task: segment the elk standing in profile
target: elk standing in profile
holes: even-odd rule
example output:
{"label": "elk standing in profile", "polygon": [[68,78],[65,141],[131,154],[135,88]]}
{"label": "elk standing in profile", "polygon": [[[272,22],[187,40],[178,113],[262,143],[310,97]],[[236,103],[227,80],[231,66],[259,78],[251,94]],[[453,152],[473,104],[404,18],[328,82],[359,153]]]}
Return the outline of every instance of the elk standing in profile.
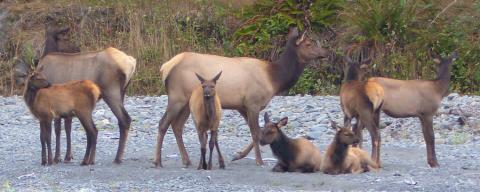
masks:
{"label": "elk standing in profile", "polygon": [[[383,104],[381,108],[384,113],[391,117],[397,118],[416,117],[420,119],[422,126],[422,130],[427,150],[427,161],[431,168],[439,166],[435,152],[435,141],[433,127],[433,117],[436,113],[440,105],[442,98],[448,94],[448,89],[451,76],[451,66],[454,60],[458,57],[458,53],[454,52],[450,57],[444,58],[437,58],[433,60],[439,64],[436,80],[401,80],[379,77],[370,78],[368,82],[374,82],[380,85],[384,90]],[[380,140],[377,145],[372,146],[373,148],[380,147]],[[375,151],[379,151],[379,149],[372,149]],[[361,130],[363,127],[357,127]],[[378,122],[376,128],[378,129]]]}
{"label": "elk standing in profile", "polygon": [[352,147],[352,144],[357,144],[361,141],[359,137],[354,134],[349,128],[341,127],[337,126],[336,122],[331,121],[331,127],[337,131],[332,142],[328,147],[321,165],[321,169],[323,173],[330,174],[359,173],[366,172],[372,170],[378,170],[379,167],[378,164],[373,161],[368,153],[357,147]]}
{"label": "elk standing in profile", "polygon": [[304,172],[315,172],[320,170],[322,160],[320,152],[313,143],[304,138],[291,139],[284,134],[280,128],[284,126],[289,122],[287,117],[282,118],[279,122],[275,123],[270,121],[268,113],[265,113],[264,117],[265,125],[262,131],[260,142],[261,145],[269,145],[273,153],[277,159],[277,162],[272,171],[277,172],[293,172],[297,171]]}
{"label": "elk standing in profile", "polygon": [[[90,80],[97,84],[100,88],[102,93],[102,97],[117,118],[120,131],[120,138],[117,152],[114,163],[121,163],[128,134],[131,122],[131,119],[124,107],[124,98],[127,87],[134,73],[136,65],[136,59],[117,49],[110,47],[101,51],[84,53],[60,53],[54,51],[59,51],[59,41],[63,39],[56,36],[66,32],[64,28],[59,30],[52,30],[47,32],[47,38],[45,47],[44,56],[41,58],[37,67],[43,67],[43,73],[49,82],[54,83],[63,83],[74,80]],[[67,132],[67,147],[68,148],[70,135],[71,119],[65,118],[65,125]],[[60,119],[55,119],[55,130],[60,129]],[[71,153],[67,148],[67,153],[66,158]],[[59,139],[59,132],[56,134]],[[48,38],[49,34],[53,38]]]}
{"label": "elk standing in profile", "polygon": [[92,113],[98,100],[100,99],[100,88],[90,80],[76,81],[69,82],[62,84],[56,84],[52,85],[44,76],[42,72],[43,67],[41,67],[29,77],[25,86],[24,97],[26,103],[31,112],[40,122],[40,134],[42,149],[42,165],[51,165],[53,162],[51,148],[51,124],[52,120],[64,117],[70,119],[74,116],[77,116],[85,130],[87,137],[87,146],[85,156],[81,164],[86,165],[94,164],[98,131],[95,126],[92,117]]}
{"label": "elk standing in profile", "polygon": [[[353,131],[362,139],[362,128],[366,126],[371,136],[372,146],[377,146],[372,148],[372,157],[379,166],[380,164],[379,154],[380,146],[380,136],[378,132],[378,124],[381,106],[383,102],[384,91],[382,87],[377,83],[373,81],[362,81],[363,75],[362,69],[371,61],[367,60],[362,62],[354,62],[349,57],[345,57],[348,65],[345,82],[342,85],[340,91],[340,101],[342,110],[344,114],[344,128],[351,128],[351,120],[356,117],[357,124],[353,126]],[[360,148],[362,145],[362,141],[357,144]]]}
{"label": "elk standing in profile", "polygon": [[[221,106],[220,99],[215,90],[215,86],[222,72],[220,72],[212,80],[205,80],[202,76],[195,74],[201,83],[193,91],[189,102],[190,110],[195,123],[201,147],[201,158],[199,164],[198,169],[205,169],[212,170],[212,155],[214,147],[216,147],[219,160],[219,165],[221,169],[225,168],[224,160],[220,151],[218,143],[218,128],[222,114],[221,111]],[[208,166],[206,162],[206,147],[208,136],[207,131],[210,131],[210,135],[209,150],[210,148]]]}
{"label": "elk standing in profile", "polygon": [[303,71],[306,64],[311,60],[329,55],[327,51],[308,38],[305,34],[300,35],[295,27],[289,33],[285,49],[277,61],[271,62],[253,58],[243,57],[232,58],[219,56],[187,52],[179,54],[163,64],[160,71],[168,94],[168,102],[167,109],[159,123],[155,161],[156,167],[161,167],[161,153],[164,137],[171,124],[182,158],[183,165],[187,166],[191,164],[183,142],[182,134],[184,125],[190,113],[188,102],[192,92],[198,81],[193,75],[195,72],[203,76],[213,76],[222,69],[224,77],[217,82],[216,89],[217,93],[221,99],[222,108],[238,110],[247,122],[252,136],[253,143],[246,148],[233,159],[239,159],[245,157],[254,146],[257,166],[263,164],[258,143],[260,137],[258,119],[260,111],[265,108],[273,96],[295,85]]}

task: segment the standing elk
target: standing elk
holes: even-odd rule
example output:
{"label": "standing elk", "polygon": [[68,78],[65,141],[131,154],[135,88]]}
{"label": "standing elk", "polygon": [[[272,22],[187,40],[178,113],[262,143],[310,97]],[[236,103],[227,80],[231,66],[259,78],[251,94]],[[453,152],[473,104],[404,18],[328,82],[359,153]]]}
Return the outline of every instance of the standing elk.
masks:
{"label": "standing elk", "polygon": [[95,126],[92,117],[92,113],[98,100],[100,99],[100,88],[90,80],[77,81],[73,81],[62,84],[56,84],[52,85],[45,77],[42,73],[43,66],[29,77],[25,86],[24,99],[30,111],[40,122],[40,136],[42,148],[42,165],[50,165],[54,162],[52,161],[51,142],[51,123],[54,118],[68,117],[70,120],[73,116],[77,116],[85,130],[87,137],[87,146],[85,155],[81,165],[88,165],[94,164],[98,131]]}
{"label": "standing elk", "polygon": [[[201,158],[199,164],[198,169],[205,169],[212,170],[212,155],[214,147],[216,147],[219,161],[219,167],[223,170],[225,167],[224,161],[218,143],[218,128],[222,114],[221,111],[221,106],[220,99],[215,89],[216,84],[222,72],[220,72],[212,80],[206,80],[198,74],[195,74],[201,83],[194,89],[190,98],[189,104],[196,127],[201,147]],[[208,166],[206,162],[206,147],[208,136],[207,131],[210,131],[210,135],[209,150],[210,148]]]}
{"label": "standing elk", "polygon": [[[37,67],[44,67],[43,73],[49,82],[54,83],[62,83],[74,80],[90,80],[97,84],[100,88],[102,93],[102,98],[107,104],[117,118],[120,132],[120,138],[117,152],[114,163],[121,163],[128,134],[131,122],[131,118],[125,109],[123,103],[127,87],[134,73],[136,65],[136,59],[119,50],[112,47],[107,48],[101,51],[84,53],[68,53],[50,52],[53,51],[58,51],[58,41],[63,40],[57,36],[66,32],[64,28],[60,30],[52,30],[47,33],[53,35],[52,39],[47,37],[44,55],[40,60]],[[71,119],[66,118],[67,144],[68,145],[69,131],[71,124]],[[60,119],[56,119],[55,124],[56,130],[60,128]]]}
{"label": "standing elk", "polygon": [[[352,61],[349,57],[346,57],[346,61],[348,65],[345,82],[342,85],[340,91],[340,101],[342,110],[344,114],[344,128],[351,128],[351,120],[355,117],[358,123],[352,127],[353,131],[362,139],[362,130],[357,127],[366,127],[370,133],[372,142],[372,146],[377,146],[380,142],[380,137],[378,133],[378,122],[384,95],[384,90],[379,84],[373,81],[362,81],[363,75],[363,71],[362,71],[370,60],[368,60],[361,62]],[[372,157],[379,166],[380,164],[379,153],[380,147],[372,147]],[[362,141],[357,143],[359,147],[362,147]],[[358,146],[355,143],[354,146]]]}
{"label": "standing elk", "polygon": [[281,129],[283,127],[288,123],[288,117],[282,118],[279,122],[275,123],[270,121],[268,113],[264,113],[264,118],[265,124],[262,130],[260,142],[261,145],[269,145],[273,153],[277,159],[277,162],[272,171],[277,172],[293,172],[297,171],[304,172],[316,172],[320,170],[322,160],[320,152],[313,143],[304,138],[300,138],[292,139],[285,135]]}
{"label": "standing elk", "polygon": [[[451,66],[454,60],[458,57],[458,53],[454,52],[450,57],[444,58],[435,58],[434,61],[439,65],[436,79],[432,80],[401,80],[379,77],[370,78],[368,81],[377,83],[383,88],[384,92],[383,102],[381,110],[390,117],[397,118],[417,117],[420,119],[422,126],[422,130],[427,150],[427,161],[430,167],[438,167],[439,165],[436,157],[435,148],[435,141],[433,127],[433,117],[436,113],[440,105],[442,100],[448,93],[448,89],[451,76]],[[376,145],[372,145],[372,151],[377,151],[379,157],[380,139]],[[378,130],[378,120],[376,120],[376,138],[380,137]],[[358,129],[362,130],[362,127],[357,126]]]}
{"label": "standing elk", "polygon": [[233,159],[239,159],[245,157],[254,146],[257,166],[263,164],[258,144],[259,140],[259,128],[258,119],[260,111],[265,108],[273,96],[295,85],[303,71],[306,64],[311,60],[321,57],[327,57],[328,52],[309,39],[305,34],[300,35],[294,27],[289,33],[285,49],[277,61],[271,62],[253,58],[243,57],[237,57],[233,58],[188,52],[180,53],[162,65],[160,72],[162,76],[168,95],[168,103],[166,111],[160,121],[158,127],[157,144],[155,160],[155,166],[162,167],[161,154],[164,137],[171,124],[182,158],[182,162],[186,167],[191,164],[183,142],[182,134],[184,125],[190,113],[188,105],[190,94],[197,84],[197,80],[194,76],[195,72],[203,76],[213,76],[222,69],[224,77],[218,81],[216,89],[224,109],[233,109],[239,111],[248,124],[253,142]]}

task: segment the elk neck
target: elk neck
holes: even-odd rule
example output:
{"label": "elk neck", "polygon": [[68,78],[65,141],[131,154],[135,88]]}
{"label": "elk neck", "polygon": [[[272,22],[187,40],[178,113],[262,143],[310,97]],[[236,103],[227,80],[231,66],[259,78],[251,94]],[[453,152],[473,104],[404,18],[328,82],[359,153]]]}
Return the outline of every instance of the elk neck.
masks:
{"label": "elk neck", "polygon": [[334,150],[332,155],[331,158],[332,161],[334,165],[341,165],[345,159],[347,155],[349,147],[350,146],[346,144],[339,141],[340,140],[336,137],[334,141],[333,143],[332,141],[332,146]]}
{"label": "elk neck", "polygon": [[273,141],[270,145],[270,147],[273,153],[278,159],[284,161],[282,162],[288,163],[293,162],[296,155],[296,150],[290,138],[288,138],[279,128],[278,133],[279,135],[277,139]]}
{"label": "elk neck", "polygon": [[274,87],[277,94],[284,91],[289,89],[294,86],[303,72],[306,64],[301,62],[296,52],[297,48],[295,44],[295,38],[290,38],[287,42],[285,49],[281,54],[278,60],[272,62],[270,70],[271,79],[273,82]]}
{"label": "elk neck", "polygon": [[215,111],[216,111],[215,100],[215,96],[209,97],[205,97],[204,95],[203,100],[205,110],[205,114],[207,118],[208,122],[212,122],[216,119],[213,118],[216,118]]}
{"label": "elk neck", "polygon": [[47,33],[46,35],[45,46],[43,52],[42,58],[49,54],[50,53],[54,52],[58,52],[58,45],[55,39],[54,39],[53,35]]}
{"label": "elk neck", "polygon": [[442,95],[442,97],[447,95],[448,93],[449,84],[451,77],[451,65],[453,61],[449,60],[450,61],[442,61],[442,63],[440,64],[438,72],[437,77],[435,80],[435,81],[437,88],[438,93]]}
{"label": "elk neck", "polygon": [[346,76],[346,82],[353,81],[360,81],[361,79],[361,75],[360,75],[358,63],[354,63],[347,67],[348,68]]}

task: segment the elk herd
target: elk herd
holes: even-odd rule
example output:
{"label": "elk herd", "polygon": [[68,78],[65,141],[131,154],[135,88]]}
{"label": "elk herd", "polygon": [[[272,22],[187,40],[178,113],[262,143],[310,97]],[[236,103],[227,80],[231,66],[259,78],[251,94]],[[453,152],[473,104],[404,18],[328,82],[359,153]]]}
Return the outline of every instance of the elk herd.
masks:
{"label": "elk herd", "polygon": [[[160,71],[168,96],[167,108],[159,123],[154,163],[156,167],[162,167],[162,149],[166,132],[171,125],[185,168],[191,164],[182,137],[184,125],[191,113],[198,133],[201,155],[198,169],[212,169],[212,153],[216,147],[219,167],[225,169],[225,163],[220,151],[218,139],[218,130],[223,109],[230,109],[238,111],[247,123],[251,133],[252,142],[234,156],[233,160],[242,159],[254,148],[256,165],[264,165],[259,146],[269,145],[274,155],[278,160],[272,170],[276,172],[314,172],[321,171],[327,174],[360,173],[381,168],[380,153],[381,140],[379,130],[380,115],[382,111],[387,115],[395,118],[418,117],[421,123],[427,151],[427,162],[432,167],[439,166],[435,154],[434,137],[432,121],[443,97],[447,94],[453,60],[459,56],[456,52],[449,57],[435,57],[438,67],[437,78],[433,80],[399,80],[381,77],[374,77],[364,81],[363,72],[370,60],[356,62],[346,56],[347,69],[346,77],[340,91],[340,106],[344,114],[344,125],[340,126],[331,120],[332,129],[337,132],[323,154],[312,142],[304,138],[290,139],[281,129],[288,124],[288,117],[284,117],[277,122],[271,122],[269,114],[264,113],[264,126],[260,129],[259,120],[260,113],[274,96],[294,86],[303,72],[306,65],[312,60],[328,57],[331,53],[308,37],[305,32],[300,34],[296,28],[291,28],[288,34],[285,47],[278,60],[270,61],[246,57],[227,57],[189,52],[180,53],[162,65]],[[60,142],[61,120],[64,120],[67,139],[67,150],[64,161],[71,161],[71,130],[72,118],[77,117],[84,128],[87,138],[87,145],[85,155],[81,165],[94,165],[98,131],[92,118],[92,113],[98,100],[103,99],[118,120],[120,138],[114,163],[121,163],[130,126],[132,121],[124,106],[125,91],[136,69],[136,59],[113,47],[96,52],[80,53],[78,48],[61,49],[62,37],[69,29],[47,30],[44,53],[33,73],[25,77],[24,100],[29,110],[40,123],[41,157],[42,166],[60,162]],[[371,135],[372,148],[371,155],[362,149],[362,131],[365,127]],[[55,156],[52,157],[51,141],[52,119],[54,123],[56,140]],[[209,149],[208,164],[206,160],[207,140]],[[352,119],[356,119],[356,123],[352,125]]]}

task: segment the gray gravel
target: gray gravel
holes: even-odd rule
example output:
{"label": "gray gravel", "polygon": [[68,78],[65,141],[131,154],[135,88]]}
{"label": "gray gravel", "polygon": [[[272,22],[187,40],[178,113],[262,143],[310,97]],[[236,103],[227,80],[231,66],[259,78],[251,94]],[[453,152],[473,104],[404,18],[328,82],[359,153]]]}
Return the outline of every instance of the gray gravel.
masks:
{"label": "gray gravel", "polygon": [[[88,167],[78,166],[86,148],[86,135],[75,119],[72,140],[74,161],[68,164],[62,163],[52,166],[44,167],[40,165],[40,149],[38,121],[29,113],[21,97],[0,97],[0,131],[0,191],[192,191],[291,191],[304,190],[309,191],[328,190],[337,191],[341,190],[374,191],[384,190],[395,191],[480,191],[480,118],[480,97],[452,94],[445,98],[437,116],[434,120],[437,148],[437,155],[441,168],[432,169],[427,166],[425,146],[419,121],[415,118],[393,119],[382,115],[381,125],[382,143],[381,157],[384,166],[381,171],[356,175],[342,175],[332,176],[319,173],[310,174],[292,173],[275,173],[269,172],[275,162],[269,147],[262,147],[263,157],[267,164],[262,167],[256,166],[252,152],[246,159],[233,162],[227,161],[227,170],[219,170],[216,162],[212,171],[196,171],[200,151],[196,133],[192,120],[187,121],[183,138],[194,166],[182,168],[177,146],[171,129],[167,134],[164,146],[164,168],[156,169],[152,164],[155,147],[158,121],[165,110],[167,97],[126,97],[126,107],[133,120],[123,165],[115,165],[111,163],[115,155],[119,136],[115,118],[102,100],[97,106],[94,116],[99,132],[96,161],[96,165]],[[332,139],[334,133],[329,127],[329,116],[342,125],[343,117],[337,96],[297,96],[293,97],[275,97],[265,111],[269,111],[272,118],[276,120],[284,116],[289,116],[289,123],[284,132],[292,137],[309,136],[323,153]],[[234,111],[225,111],[220,127],[219,140],[222,151],[228,159],[250,141],[249,129],[239,114]],[[369,134],[365,132],[365,148],[370,151]],[[465,125],[459,125],[459,114],[464,114]],[[65,135],[62,131],[62,156],[65,150]]]}

